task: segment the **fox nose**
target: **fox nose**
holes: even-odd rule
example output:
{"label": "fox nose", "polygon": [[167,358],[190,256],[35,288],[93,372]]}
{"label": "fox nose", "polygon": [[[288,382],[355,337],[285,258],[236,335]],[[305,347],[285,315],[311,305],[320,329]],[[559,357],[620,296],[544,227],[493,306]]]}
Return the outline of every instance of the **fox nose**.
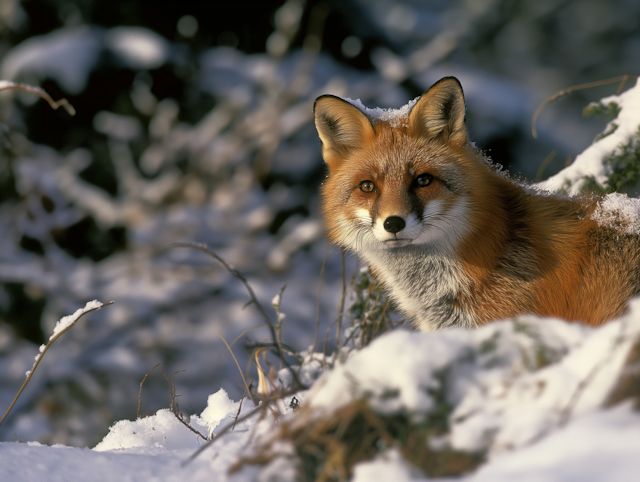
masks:
{"label": "fox nose", "polygon": [[405,223],[404,219],[398,216],[390,216],[384,221],[383,226],[386,231],[391,233],[396,234],[401,231],[405,227],[406,223]]}

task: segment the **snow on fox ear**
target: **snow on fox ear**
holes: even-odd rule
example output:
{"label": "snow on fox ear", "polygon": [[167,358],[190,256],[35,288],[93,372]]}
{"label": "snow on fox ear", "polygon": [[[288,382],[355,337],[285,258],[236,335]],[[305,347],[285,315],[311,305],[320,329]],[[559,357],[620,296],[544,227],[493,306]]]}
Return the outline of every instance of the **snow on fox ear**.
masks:
{"label": "snow on fox ear", "polygon": [[360,148],[375,135],[373,127],[368,117],[352,104],[338,97],[331,95],[324,95],[317,98],[314,105],[315,124],[322,143],[322,150],[324,159],[331,169],[338,166],[341,161],[345,159],[352,150]]}
{"label": "snow on fox ear", "polygon": [[468,137],[465,122],[465,103],[461,83],[454,77],[446,77],[433,84],[427,92],[423,94],[411,111],[409,121],[409,128],[417,134],[430,138],[440,137],[445,141],[462,144],[468,142]]}

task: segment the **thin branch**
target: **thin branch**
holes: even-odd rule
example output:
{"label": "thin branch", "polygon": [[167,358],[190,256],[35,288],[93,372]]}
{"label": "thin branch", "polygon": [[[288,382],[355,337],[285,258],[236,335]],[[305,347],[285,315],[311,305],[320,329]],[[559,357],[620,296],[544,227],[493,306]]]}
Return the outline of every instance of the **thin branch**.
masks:
{"label": "thin branch", "polygon": [[[251,301],[255,304],[260,313],[265,320],[270,332],[273,342],[277,345],[278,341],[277,330],[261,304],[258,300],[252,288],[242,273],[231,266],[221,257],[212,251],[203,243],[173,243],[170,247],[178,247],[195,248],[210,256],[220,263],[231,275],[240,280],[245,287],[251,297]],[[296,384],[302,387],[303,385],[300,381],[296,371],[291,366],[287,360],[283,357],[283,362],[292,375]],[[277,354],[282,357],[282,353]]]}
{"label": "thin branch", "polygon": [[142,387],[148,376],[160,363],[158,363],[146,373],[143,379],[140,384],[140,387],[138,400],[137,417],[135,418],[139,419],[140,418],[141,404],[141,397]]}
{"label": "thin branch", "polygon": [[250,391],[245,377],[238,362],[238,361],[230,347],[223,336],[218,332],[218,334],[226,346],[228,350],[231,354],[238,368],[245,386],[245,391],[248,391],[249,396],[254,404],[255,406],[255,401],[254,401]]}
{"label": "thin branch", "polygon": [[243,402],[245,395],[249,392],[251,384],[253,383],[254,379],[249,380],[249,384],[245,389],[245,390],[242,395],[239,403],[239,407],[236,415],[234,419],[234,422],[231,428],[233,431],[240,415]]}
{"label": "thin branch", "polygon": [[172,373],[171,381],[164,372],[164,366],[161,367],[161,372],[169,384],[171,400],[170,410],[174,415],[178,421],[195,434],[201,437],[206,441],[208,438],[197,430],[184,420],[184,416],[180,412],[178,403],[176,399],[179,395],[176,395],[175,380],[175,374],[187,371],[185,370],[178,370]]}
{"label": "thin branch", "polygon": [[283,362],[282,337],[282,324],[284,320],[283,316],[281,316],[281,310],[280,308],[282,300],[283,294],[286,288],[286,283],[281,289],[277,297],[278,301],[277,305],[273,306],[276,310],[276,318],[277,316],[276,326],[277,340],[279,357],[280,365],[280,370],[282,370]]}
{"label": "thin branch", "polygon": [[[234,344],[248,333],[256,329],[258,329],[263,327],[266,325],[260,325],[249,328],[245,330],[234,339],[232,343],[228,344],[231,348]],[[222,356],[225,357],[228,350],[224,352]]]}
{"label": "thin branch", "polygon": [[532,118],[532,128],[531,126],[532,136],[536,139],[538,138],[537,131],[535,126],[537,118],[547,104],[553,102],[562,96],[567,95],[579,90],[605,85],[612,83],[621,82],[617,93],[619,94],[626,81],[631,78],[637,78],[637,75],[626,74],[626,75],[621,76],[609,79],[592,82],[569,87],[561,90],[546,99],[538,108],[535,112]]}
{"label": "thin branch", "polygon": [[329,251],[331,246],[327,243],[320,272],[318,285],[317,304],[317,314],[313,345],[312,349],[312,353],[315,352],[316,347],[319,333],[320,323],[321,300],[321,296],[324,277],[325,269]]}
{"label": "thin branch", "polygon": [[554,149],[547,155],[541,164],[538,170],[534,179],[534,182],[538,182],[542,181],[543,177],[544,171],[557,154],[557,150]]}
{"label": "thin branch", "polygon": [[345,260],[345,251],[343,248],[341,251],[342,283],[342,294],[339,305],[339,310],[336,329],[336,346],[334,352],[333,361],[334,365],[342,346],[341,334],[342,328],[342,322],[344,314],[345,301],[347,293],[346,273]]}
{"label": "thin branch", "polygon": [[256,306],[262,316],[265,320],[271,332],[273,340],[277,340],[276,330],[271,320],[257,298],[252,288],[243,274],[231,266],[221,257],[211,250],[203,243],[172,243],[170,247],[178,247],[195,248],[212,257],[217,261],[233,276],[240,280],[247,290],[251,298],[251,300]]}
{"label": "thin branch", "polygon": [[274,396],[262,400],[263,403],[244,415],[225,425],[218,434],[214,435],[203,445],[196,450],[189,458],[182,462],[181,466],[185,466],[198,456],[207,448],[221,437],[225,433],[235,427],[236,423],[241,422],[248,419],[257,413],[262,410],[266,410],[271,403],[281,399],[286,396],[297,393],[298,389],[294,389],[282,393],[274,394]]}
{"label": "thin branch", "polygon": [[52,98],[47,92],[40,88],[24,84],[20,84],[5,80],[0,80],[0,91],[13,89],[20,90],[35,94],[46,100],[53,109],[56,110],[61,106],[66,110],[69,115],[74,116],[76,112],[73,106],[65,98],[55,101]]}
{"label": "thin branch", "polygon": [[81,318],[87,313],[94,311],[114,303],[114,301],[106,303],[102,304],[99,306],[88,309],[79,314],[76,319],[71,322],[65,327],[53,335],[50,338],[46,345],[42,348],[40,353],[22,385],[9,407],[0,421],[0,427],[14,406],[22,392],[32,377],[38,365],[49,348],[58,338],[72,327]]}
{"label": "thin branch", "polygon": [[179,421],[186,427],[195,434],[199,436],[205,440],[206,441],[210,440],[204,435],[196,429],[191,426],[190,424],[185,421],[181,414],[177,413],[174,412],[174,414]]}

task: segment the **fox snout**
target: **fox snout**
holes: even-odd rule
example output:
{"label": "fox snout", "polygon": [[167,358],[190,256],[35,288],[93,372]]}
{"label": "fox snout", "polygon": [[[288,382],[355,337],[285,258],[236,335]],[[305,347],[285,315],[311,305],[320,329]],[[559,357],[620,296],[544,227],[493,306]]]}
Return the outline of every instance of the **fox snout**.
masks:
{"label": "fox snout", "polygon": [[384,229],[388,232],[393,234],[397,234],[405,228],[406,224],[405,220],[399,216],[390,216],[386,218],[383,224]]}

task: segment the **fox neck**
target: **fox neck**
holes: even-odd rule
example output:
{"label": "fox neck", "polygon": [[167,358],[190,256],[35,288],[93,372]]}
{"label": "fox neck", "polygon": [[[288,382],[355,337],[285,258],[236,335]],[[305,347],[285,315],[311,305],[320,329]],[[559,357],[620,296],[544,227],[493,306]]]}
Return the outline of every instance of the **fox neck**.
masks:
{"label": "fox neck", "polygon": [[380,280],[387,288],[400,309],[414,320],[415,326],[423,331],[431,331],[453,326],[476,327],[475,317],[470,305],[459,303],[460,297],[467,293],[472,280],[466,275],[461,263],[454,255],[422,245],[374,252],[366,251],[360,253],[368,263]]}

